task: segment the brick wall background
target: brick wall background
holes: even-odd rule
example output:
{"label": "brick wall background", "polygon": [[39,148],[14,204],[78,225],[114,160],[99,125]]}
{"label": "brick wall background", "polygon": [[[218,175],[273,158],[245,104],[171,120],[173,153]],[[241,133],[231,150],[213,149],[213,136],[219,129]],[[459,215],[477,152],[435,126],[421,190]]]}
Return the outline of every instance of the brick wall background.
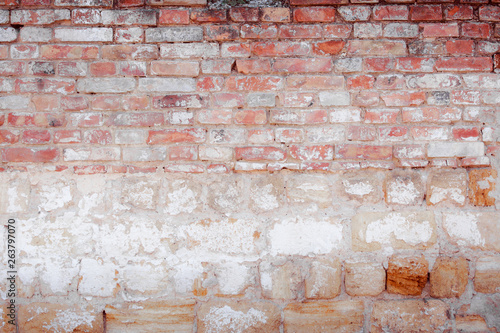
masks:
{"label": "brick wall background", "polygon": [[[500,189],[496,185],[500,160],[500,4],[498,0],[385,0],[291,0],[291,8],[235,8],[209,11],[203,0],[115,0],[1,0],[0,19],[0,215],[3,226],[10,217],[17,220],[18,278],[18,328],[20,332],[436,332],[494,332],[500,329]],[[6,315],[8,281],[0,278],[1,311],[0,332],[15,332]],[[7,271],[7,229],[2,227],[1,272]]]}

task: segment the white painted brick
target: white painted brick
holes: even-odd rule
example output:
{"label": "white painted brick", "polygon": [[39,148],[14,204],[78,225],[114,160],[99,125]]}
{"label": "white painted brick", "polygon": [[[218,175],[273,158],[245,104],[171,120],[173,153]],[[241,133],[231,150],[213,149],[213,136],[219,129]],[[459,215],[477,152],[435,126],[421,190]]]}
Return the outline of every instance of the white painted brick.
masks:
{"label": "white painted brick", "polygon": [[194,26],[190,27],[174,27],[152,28],[146,30],[146,42],[154,42],[152,43],[161,42],[194,42],[203,40],[203,28],[200,26]]}
{"label": "white painted brick", "polygon": [[60,41],[73,42],[109,42],[113,41],[113,28],[56,28],[54,32],[55,34],[55,39]]}
{"label": "white painted brick", "polygon": [[53,36],[53,28],[29,27],[30,26],[21,28],[20,32],[21,40],[25,42],[48,42],[52,40]]}
{"label": "white painted brick", "polygon": [[4,96],[0,97],[0,110],[14,110],[27,109],[29,105],[30,101],[29,97],[17,95],[10,95],[8,96]]}
{"label": "white painted brick", "polygon": [[233,153],[233,149],[228,147],[208,146],[199,146],[199,156],[200,160],[211,161],[227,161],[232,159]]}
{"label": "white painted brick", "polygon": [[219,45],[216,43],[191,43],[187,44],[181,43],[175,44],[164,44],[160,45],[160,53],[162,58],[216,58],[219,54]]}
{"label": "white painted brick", "polygon": [[123,147],[123,161],[138,162],[159,161],[163,161],[166,159],[167,149],[164,147]]}
{"label": "white painted brick", "polygon": [[323,106],[345,106],[350,105],[350,94],[347,92],[341,91],[337,92],[329,91],[323,91],[319,93],[319,97],[320,103]]}
{"label": "white painted brick", "polygon": [[470,157],[483,156],[485,153],[485,147],[483,142],[430,142],[428,149],[428,157]]}
{"label": "white painted brick", "polygon": [[78,80],[77,84],[77,88],[78,92],[85,93],[121,93],[130,92],[134,90],[136,85],[136,80],[133,78],[84,78]]}
{"label": "white painted brick", "polygon": [[32,20],[32,14],[36,12],[36,22],[33,24],[51,24],[58,21],[70,20],[70,10],[66,9],[62,9],[58,10],[13,10],[11,13],[11,24],[25,24]]}
{"label": "white painted brick", "polygon": [[139,78],[139,83],[138,90],[142,92],[191,92],[196,90],[196,83],[195,79],[189,78]]}
{"label": "white painted brick", "polygon": [[17,30],[11,27],[1,27],[0,30],[0,42],[11,42],[16,40],[17,38]]}

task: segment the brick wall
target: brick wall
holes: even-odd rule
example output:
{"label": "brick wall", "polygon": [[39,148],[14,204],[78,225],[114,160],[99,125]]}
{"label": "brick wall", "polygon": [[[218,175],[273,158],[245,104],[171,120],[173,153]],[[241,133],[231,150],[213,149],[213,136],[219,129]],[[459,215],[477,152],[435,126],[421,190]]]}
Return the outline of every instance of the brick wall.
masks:
{"label": "brick wall", "polygon": [[[0,218],[5,227],[9,218],[17,220],[17,325],[20,332],[417,332],[493,332],[500,329],[500,189],[496,184],[500,160],[500,4],[498,0],[427,1],[399,0],[291,0],[291,8],[239,8],[208,10],[203,0],[20,0],[0,0]],[[0,332],[15,332],[15,326],[8,324],[9,281],[0,277]],[[7,271],[7,228],[2,228],[0,273]]]}

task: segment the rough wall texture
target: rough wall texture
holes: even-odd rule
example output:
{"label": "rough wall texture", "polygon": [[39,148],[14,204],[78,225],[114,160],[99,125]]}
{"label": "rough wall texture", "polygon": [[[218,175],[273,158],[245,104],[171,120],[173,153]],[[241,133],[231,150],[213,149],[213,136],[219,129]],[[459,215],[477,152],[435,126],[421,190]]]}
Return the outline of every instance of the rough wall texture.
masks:
{"label": "rough wall texture", "polygon": [[[0,0],[0,134],[1,168],[0,215],[2,219],[1,272],[8,271],[9,219],[15,219],[17,326],[20,332],[491,332],[500,330],[500,193],[496,180],[500,163],[500,4],[498,0],[427,1],[399,0],[291,0],[291,8],[235,8],[210,12],[202,0],[118,0]],[[15,332],[15,326],[8,323],[10,280],[0,277],[1,312],[0,332]]]}

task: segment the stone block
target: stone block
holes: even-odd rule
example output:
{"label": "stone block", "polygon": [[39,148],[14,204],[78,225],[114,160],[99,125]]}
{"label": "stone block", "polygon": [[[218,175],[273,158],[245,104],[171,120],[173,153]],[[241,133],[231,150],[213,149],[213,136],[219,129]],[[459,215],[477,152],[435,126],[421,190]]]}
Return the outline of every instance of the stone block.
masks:
{"label": "stone block", "polygon": [[153,181],[149,181],[144,178],[134,178],[132,179],[128,179],[124,182],[122,190],[121,197],[122,203],[131,205],[138,208],[143,209],[155,209],[157,204],[158,196],[158,191],[159,191],[157,182]]}
{"label": "stone block", "polygon": [[394,256],[390,258],[387,271],[387,292],[392,293],[416,296],[420,295],[427,282],[429,267],[427,260],[423,256],[419,257],[400,257]]}
{"label": "stone block", "polygon": [[477,260],[476,265],[476,271],[474,279],[474,287],[477,292],[486,293],[500,293],[500,257],[488,256],[490,257],[482,257]]}
{"label": "stone block", "polygon": [[425,194],[422,179],[418,172],[408,171],[394,171],[386,178],[384,191],[386,203],[390,204],[407,205],[420,205],[422,202]]}
{"label": "stone block", "polygon": [[389,332],[426,332],[430,333],[439,332],[448,332],[451,325],[449,318],[449,306],[445,303],[439,300],[434,300],[415,300],[379,301],[374,303],[371,318],[371,323],[370,332],[376,333]]}
{"label": "stone block", "polygon": [[364,320],[364,307],[362,301],[340,301],[336,302],[316,301],[315,302],[299,303],[291,303],[286,306],[284,310],[284,332],[289,333],[293,332],[298,333],[344,332],[351,333],[362,331]]}
{"label": "stone block", "polygon": [[280,265],[279,263],[273,264],[266,262],[262,262],[259,267],[260,273],[260,281],[262,289],[262,293],[265,298],[274,299],[291,300],[296,299],[301,288],[301,284],[303,281],[302,273],[299,267],[291,262],[288,261]]}
{"label": "stone block", "polygon": [[192,300],[178,300],[174,301],[155,301],[126,303],[115,305],[107,305],[105,309],[106,317],[106,332],[115,333],[147,333],[166,332],[170,333],[179,332],[192,332],[194,323],[194,310],[195,302]]}
{"label": "stone block", "polygon": [[104,331],[103,318],[102,312],[98,312],[89,306],[85,308],[75,305],[68,305],[57,303],[35,302],[30,304],[20,306],[18,316],[18,325],[21,332],[31,333],[46,332],[79,332],[100,333]]}
{"label": "stone block", "polygon": [[333,260],[319,260],[312,262],[309,272],[309,276],[305,280],[305,297],[312,299],[331,299],[336,297],[340,294],[341,288],[341,279],[342,267],[339,259]]}
{"label": "stone block", "polygon": [[495,191],[495,186],[497,178],[497,171],[493,169],[474,169],[469,171],[469,197],[472,205],[477,206],[495,206],[495,198],[491,196],[491,193]]}
{"label": "stone block", "polygon": [[345,262],[345,289],[347,294],[351,296],[376,296],[385,290],[386,280],[386,272],[382,265],[378,263],[362,262]]}
{"label": "stone block", "polygon": [[460,297],[464,292],[468,282],[468,263],[466,259],[462,257],[453,258],[445,257],[438,257],[430,273],[430,295],[435,298],[445,298]]}
{"label": "stone block", "polygon": [[363,204],[372,204],[380,202],[383,196],[382,191],[382,183],[378,173],[363,171],[365,172],[358,172],[348,173],[341,175],[340,180],[336,185],[337,193],[348,200]]}
{"label": "stone block", "polygon": [[287,193],[288,201],[292,204],[308,203],[309,204],[313,203],[323,208],[330,206],[332,202],[332,196],[327,178],[323,176],[298,175],[287,179]]}
{"label": "stone block", "polygon": [[427,249],[431,247],[436,243],[437,237],[437,231],[433,212],[423,211],[421,212],[362,212],[355,215],[352,219],[352,246],[354,251],[375,251],[386,247],[398,249]]}
{"label": "stone block", "polygon": [[500,224],[497,222],[500,221],[500,214],[495,212],[471,212],[464,211],[460,212],[447,212],[443,213],[443,221],[442,225],[449,242],[460,247],[466,247],[474,249],[500,251]]}
{"label": "stone block", "polygon": [[442,170],[434,171],[428,176],[427,193],[427,205],[445,205],[464,206],[467,193],[467,175],[465,170],[456,169],[458,170]]}
{"label": "stone block", "polygon": [[253,179],[250,185],[250,208],[256,213],[268,212],[280,208],[283,204],[283,197],[285,189],[284,179],[280,176],[271,175],[267,177],[260,177],[256,179]]}
{"label": "stone block", "polygon": [[222,333],[239,332],[243,333],[258,332],[280,332],[279,328],[281,323],[281,311],[275,304],[268,302],[241,300],[237,300],[213,300],[203,304],[197,312],[197,322],[198,332],[203,333],[215,332]]}

